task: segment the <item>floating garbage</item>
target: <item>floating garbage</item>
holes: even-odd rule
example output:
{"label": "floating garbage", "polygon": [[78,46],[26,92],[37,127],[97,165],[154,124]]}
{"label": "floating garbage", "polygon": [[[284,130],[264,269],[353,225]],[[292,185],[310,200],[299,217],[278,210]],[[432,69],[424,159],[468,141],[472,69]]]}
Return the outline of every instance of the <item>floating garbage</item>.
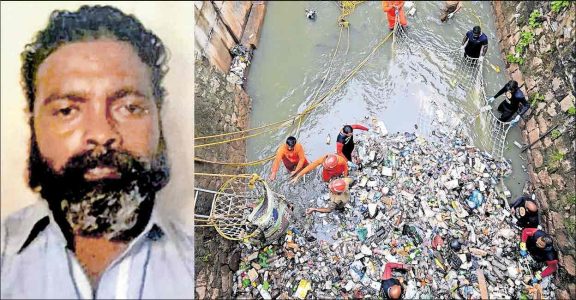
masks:
{"label": "floating garbage", "polygon": [[[378,298],[382,273],[386,264],[392,262],[408,264],[413,269],[393,276],[404,278],[405,299],[479,299],[486,296],[493,299],[532,298],[531,273],[526,262],[518,256],[519,230],[512,225],[516,222],[507,205],[509,195],[501,179],[511,172],[509,163],[494,160],[489,154],[470,145],[464,137],[455,133],[448,133],[438,142],[428,141],[411,133],[388,133],[385,137],[378,131],[358,137],[356,144],[359,160],[349,175],[356,181],[350,188],[351,199],[344,210],[325,214],[317,213],[307,216],[297,211],[286,233],[263,249],[249,243],[240,244],[243,260],[240,268],[234,275],[234,297],[264,299],[337,299]],[[311,206],[329,205],[328,189],[319,190],[316,198],[308,199]],[[549,280],[542,286],[544,299],[555,299],[554,284]]]}

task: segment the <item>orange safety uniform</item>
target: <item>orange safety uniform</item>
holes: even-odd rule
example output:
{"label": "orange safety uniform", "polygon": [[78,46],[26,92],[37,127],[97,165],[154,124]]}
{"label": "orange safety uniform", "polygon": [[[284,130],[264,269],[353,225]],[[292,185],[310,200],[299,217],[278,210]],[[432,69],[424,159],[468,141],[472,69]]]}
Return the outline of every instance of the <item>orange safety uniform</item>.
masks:
{"label": "orange safety uniform", "polygon": [[279,168],[280,160],[282,160],[286,168],[290,171],[295,171],[297,172],[304,167],[308,165],[308,162],[305,156],[303,148],[301,144],[296,143],[293,150],[291,151],[288,149],[288,145],[285,144],[281,145],[277,151],[276,157],[273,163],[272,170],[272,174],[275,175]]}
{"label": "orange safety uniform", "polygon": [[[322,177],[323,181],[328,182],[331,178],[336,177],[341,175],[348,176],[348,170],[347,159],[340,155],[336,155],[337,159],[337,163],[334,168],[330,169],[323,168]],[[299,176],[302,176],[307,173],[314,169],[320,165],[322,165],[328,154],[327,154],[312,162],[299,173]]]}
{"label": "orange safety uniform", "polygon": [[388,22],[389,26],[389,29],[393,30],[395,23],[395,10],[398,10],[398,15],[400,22],[401,26],[407,26],[407,21],[405,16],[403,6],[404,8],[404,1],[382,1],[382,7],[384,12],[387,13]]}

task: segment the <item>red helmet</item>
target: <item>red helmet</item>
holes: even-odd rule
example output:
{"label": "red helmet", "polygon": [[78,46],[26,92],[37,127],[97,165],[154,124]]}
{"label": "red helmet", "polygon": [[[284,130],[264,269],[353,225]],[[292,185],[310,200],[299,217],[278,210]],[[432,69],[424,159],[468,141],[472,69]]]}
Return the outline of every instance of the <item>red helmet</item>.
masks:
{"label": "red helmet", "polygon": [[330,190],[335,193],[342,193],[346,191],[347,185],[344,179],[336,179],[331,182],[330,181],[329,188]]}
{"label": "red helmet", "polygon": [[337,166],[338,162],[338,156],[334,154],[328,154],[323,163],[323,167],[326,169],[333,169]]}

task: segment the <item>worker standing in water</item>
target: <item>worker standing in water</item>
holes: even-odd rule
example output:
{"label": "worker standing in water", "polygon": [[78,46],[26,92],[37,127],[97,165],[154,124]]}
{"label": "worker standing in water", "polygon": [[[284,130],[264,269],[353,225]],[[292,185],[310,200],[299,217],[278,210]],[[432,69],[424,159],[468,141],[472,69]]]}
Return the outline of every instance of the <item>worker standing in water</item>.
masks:
{"label": "worker standing in water", "polygon": [[471,58],[477,58],[480,63],[482,62],[487,51],[488,43],[488,39],[486,35],[481,32],[480,26],[474,26],[472,30],[468,31],[464,37],[461,48],[464,52],[466,57]]}
{"label": "worker standing in water", "polygon": [[340,175],[348,176],[348,169],[347,160],[342,156],[334,154],[328,154],[324,155],[311,163],[306,167],[301,170],[294,178],[291,182],[296,183],[300,178],[320,165],[324,166],[323,167],[322,176],[323,182],[328,182],[332,178],[342,176]]}
{"label": "worker standing in water", "polygon": [[370,130],[366,127],[358,124],[352,125],[345,125],[341,130],[338,135],[336,145],[336,150],[338,154],[344,157],[349,161],[352,162],[352,154],[354,147],[353,133],[353,129],[357,129],[366,131]]}
{"label": "worker standing in water", "polygon": [[389,29],[393,31],[395,24],[395,20],[397,16],[402,27],[408,26],[403,7],[404,5],[404,1],[382,1],[382,7],[384,12],[387,13],[388,25]]}
{"label": "worker standing in water", "polygon": [[283,161],[284,165],[289,172],[291,176],[296,175],[302,168],[307,166],[308,162],[305,156],[303,148],[301,144],[297,142],[296,138],[290,135],[286,140],[285,144],[281,145],[277,151],[275,159],[273,163],[271,173],[269,177],[269,181],[274,181],[281,161]]}
{"label": "worker standing in water", "polygon": [[447,20],[452,18],[455,13],[461,9],[462,5],[461,1],[445,1],[445,5],[442,11],[440,18],[441,22],[446,22]]}

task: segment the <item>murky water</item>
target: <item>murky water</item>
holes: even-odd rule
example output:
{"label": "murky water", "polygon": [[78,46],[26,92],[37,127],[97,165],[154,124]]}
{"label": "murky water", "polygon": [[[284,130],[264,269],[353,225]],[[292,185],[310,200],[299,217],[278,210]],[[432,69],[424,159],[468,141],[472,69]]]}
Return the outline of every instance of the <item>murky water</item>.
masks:
{"label": "murky water", "polygon": [[[351,24],[350,30],[340,32],[337,22],[340,11],[335,2],[269,2],[259,47],[255,53],[248,79],[248,91],[253,100],[251,126],[255,127],[285,119],[302,111],[313,102],[314,94],[326,72],[335,47],[339,49],[321,95],[358,65],[389,32],[386,17],[379,2],[361,3],[348,18]],[[398,53],[393,51],[391,38],[349,81],[328,98],[305,119],[297,135],[310,161],[335,150],[335,137],[343,125],[357,123],[371,126],[365,116],[374,116],[384,122],[389,132],[415,131],[421,102],[434,98],[447,116],[466,108],[470,111],[481,106],[478,99],[463,98],[453,92],[449,83],[457,78],[447,70],[452,63],[449,58],[431,50]],[[424,40],[429,44],[457,48],[466,32],[479,23],[489,38],[488,61],[505,70],[498,48],[492,11],[489,2],[476,1],[463,3],[463,9],[448,23],[441,24],[439,16],[443,1],[431,2],[416,2],[417,14],[413,17],[407,16],[412,36]],[[300,213],[304,207],[323,205],[322,195],[326,193],[326,185],[321,183],[317,171],[307,176],[305,184],[290,185],[285,170],[282,165],[277,178],[271,186],[297,204]],[[519,150],[512,142],[522,140],[517,126],[509,132],[504,156],[512,162],[514,173],[505,180],[514,198],[520,194],[527,177],[522,165],[526,163],[519,158]],[[248,159],[253,160],[271,156],[288,135],[295,133],[296,126],[270,132],[248,140]],[[488,95],[494,95],[508,79],[503,72],[498,73],[485,63],[483,73]],[[249,170],[268,177],[271,162]],[[304,17],[306,8],[314,8],[319,12],[315,22]],[[474,135],[484,135],[485,128],[476,125]],[[326,144],[327,134],[331,137],[330,145]],[[362,131],[355,131],[355,135],[362,135]]]}

